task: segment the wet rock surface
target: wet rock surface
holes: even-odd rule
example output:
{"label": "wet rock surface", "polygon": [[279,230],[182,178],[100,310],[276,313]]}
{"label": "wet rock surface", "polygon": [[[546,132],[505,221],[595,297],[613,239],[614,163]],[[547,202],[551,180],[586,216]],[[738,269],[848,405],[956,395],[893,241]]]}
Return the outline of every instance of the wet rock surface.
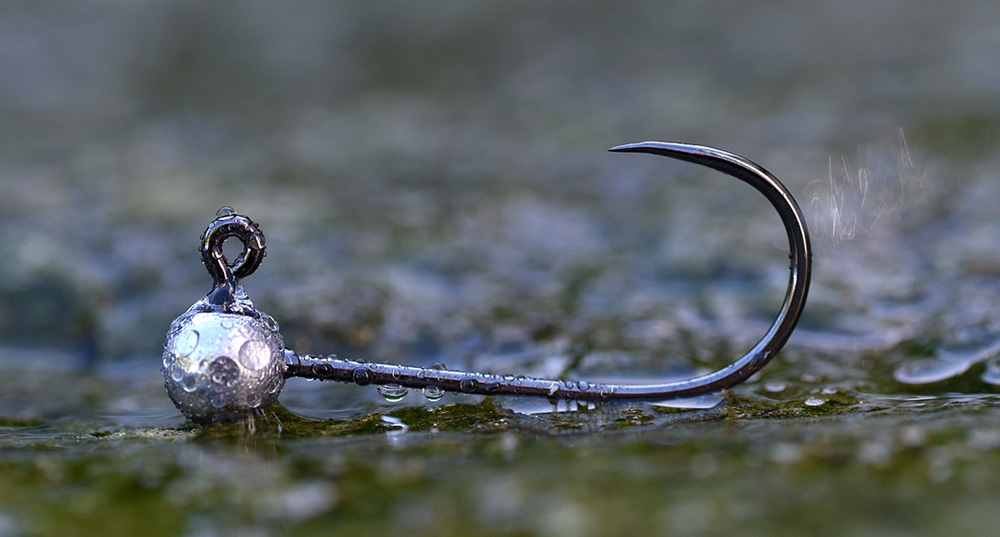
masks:
{"label": "wet rock surface", "polygon": [[[833,534],[973,532],[995,527],[999,304],[998,131],[997,6],[990,3],[841,3],[802,10],[781,2],[718,5],[431,3],[420,6],[150,2],[18,4],[0,18],[0,463],[0,534],[72,533],[76,527],[149,528],[150,534],[399,531],[421,534],[601,534],[616,530],[688,534]],[[604,148],[647,138],[710,144],[747,156],[775,173],[797,197],[813,230],[816,269],[806,314],[784,352],[756,378],[719,398],[612,405],[418,393],[381,395],[375,388],[291,380],[279,401],[250,422],[199,428],[187,425],[163,392],[160,345],[171,321],[212,287],[196,251],[198,234],[219,207],[230,205],[262,224],[270,255],[245,285],[255,303],[281,323],[285,344],[303,353],[583,380],[653,381],[716,368],[751,347],[776,313],[788,276],[783,231],[765,201],[744,185],[710,171],[642,156],[605,154]]]}

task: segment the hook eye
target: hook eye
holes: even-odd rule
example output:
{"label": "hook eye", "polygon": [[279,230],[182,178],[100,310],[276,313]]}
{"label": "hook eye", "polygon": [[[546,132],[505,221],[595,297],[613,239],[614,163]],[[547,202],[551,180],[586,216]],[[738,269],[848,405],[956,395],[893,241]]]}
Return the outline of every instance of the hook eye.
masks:
{"label": "hook eye", "polygon": [[[224,207],[219,210],[215,219],[208,226],[201,238],[201,245],[199,249],[203,263],[214,281],[214,287],[226,286],[250,275],[259,267],[266,254],[265,238],[257,223],[245,216],[238,214],[231,207]],[[224,241],[231,238],[236,238],[243,244],[243,250],[231,264],[227,261],[223,248]]]}

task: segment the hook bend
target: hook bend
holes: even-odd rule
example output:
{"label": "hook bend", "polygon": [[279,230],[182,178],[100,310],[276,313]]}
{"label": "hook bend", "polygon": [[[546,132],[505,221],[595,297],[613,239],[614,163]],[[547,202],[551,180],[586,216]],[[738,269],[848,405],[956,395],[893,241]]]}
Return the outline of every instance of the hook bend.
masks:
{"label": "hook bend", "polygon": [[767,170],[747,158],[712,147],[672,142],[640,142],[613,147],[608,151],[624,153],[646,153],[686,161],[711,168],[746,182],[760,192],[778,212],[788,237],[790,253],[790,278],[783,304],[774,322],[758,343],[733,363],[712,373],[667,383],[638,385],[624,384],[609,384],[516,377],[339,359],[334,357],[324,358],[297,355],[291,351],[286,352],[286,377],[294,376],[317,379],[380,385],[392,384],[412,388],[435,387],[442,390],[488,395],[495,394],[534,395],[558,399],[581,400],[614,399],[662,399],[693,396],[719,391],[737,385],[764,367],[782,348],[795,328],[805,304],[811,277],[811,254],[809,234],[801,211],[790,192]]}

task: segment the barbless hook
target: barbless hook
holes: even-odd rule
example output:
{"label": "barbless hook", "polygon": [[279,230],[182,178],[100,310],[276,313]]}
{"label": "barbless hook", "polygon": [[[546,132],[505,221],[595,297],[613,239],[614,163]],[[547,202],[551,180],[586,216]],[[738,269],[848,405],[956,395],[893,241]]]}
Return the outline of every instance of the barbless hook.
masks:
{"label": "barbless hook", "polygon": [[[741,156],[711,147],[671,142],[641,142],[613,147],[608,151],[626,153],[645,153],[677,159],[708,167],[742,180],[761,192],[777,211],[786,230],[790,251],[790,278],[785,298],[777,317],[763,338],[738,360],[712,373],[667,383],[642,385],[593,383],[506,376],[342,359],[302,356],[285,349],[286,378],[295,377],[356,383],[360,385],[396,385],[408,388],[436,388],[447,391],[489,395],[501,394],[543,396],[554,399],[581,400],[616,399],[661,399],[696,396],[733,387],[763,368],[784,346],[798,322],[806,301],[811,275],[811,254],[809,234],[801,211],[793,197],[777,178],[761,166]],[[225,278],[246,276],[255,270],[263,258],[263,236],[252,221],[236,215],[225,224],[210,228],[203,239],[203,259],[216,282],[216,288],[224,288],[233,281]],[[221,251],[221,242],[235,235],[244,243],[244,253],[230,267],[222,257],[205,253]]]}

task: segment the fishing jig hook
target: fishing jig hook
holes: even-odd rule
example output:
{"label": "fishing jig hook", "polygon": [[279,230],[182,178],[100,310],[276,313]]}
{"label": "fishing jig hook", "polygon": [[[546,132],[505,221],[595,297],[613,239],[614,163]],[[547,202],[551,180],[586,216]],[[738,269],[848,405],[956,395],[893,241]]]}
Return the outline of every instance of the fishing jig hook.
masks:
{"label": "fishing jig hook", "polygon": [[[645,153],[677,159],[712,168],[746,182],[760,192],[779,213],[789,241],[790,272],[788,288],[778,316],[761,340],[735,362],[714,372],[692,378],[659,384],[614,384],[518,377],[303,355],[286,348],[274,319],[255,308],[238,282],[255,271],[265,256],[265,238],[256,223],[224,206],[201,238],[201,257],[213,280],[213,290],[174,321],[165,339],[162,372],[169,397],[183,414],[194,421],[206,422],[251,411],[275,403],[286,379],[293,377],[373,385],[489,395],[511,394],[574,400],[661,399],[687,397],[723,390],[739,384],[765,366],[782,348],[794,330],[806,302],[811,273],[810,239],[803,216],[793,196],[769,171],[744,157],[715,148],[683,143],[645,142],[615,146],[609,152]],[[224,240],[235,237],[243,243],[243,252],[230,264],[221,251]]]}

